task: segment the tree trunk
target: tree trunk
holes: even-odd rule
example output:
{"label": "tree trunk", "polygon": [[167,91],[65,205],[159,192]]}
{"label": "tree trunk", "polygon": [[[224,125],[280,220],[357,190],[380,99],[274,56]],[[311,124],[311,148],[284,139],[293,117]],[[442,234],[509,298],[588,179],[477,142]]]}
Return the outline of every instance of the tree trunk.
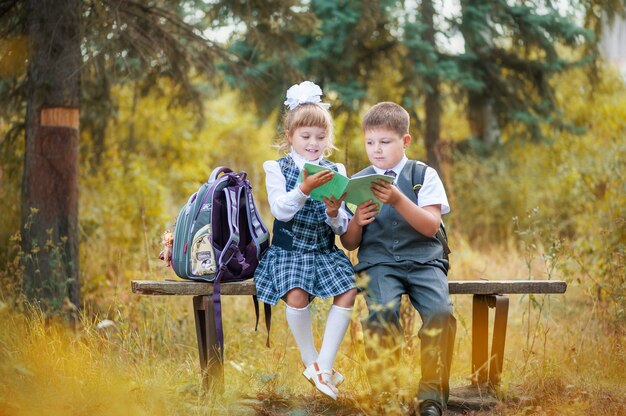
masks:
{"label": "tree trunk", "polygon": [[41,301],[43,308],[60,309],[69,305],[78,305],[80,296],[77,222],[78,218],[78,147],[79,129],[81,56],[80,51],[79,0],[28,0],[29,57],[28,66],[28,97],[26,119],[26,142],[21,206],[22,242],[25,269],[24,284],[26,292],[30,299]]}
{"label": "tree trunk", "polygon": [[484,144],[487,149],[501,143],[501,130],[494,106],[493,99],[490,95],[488,82],[489,60],[492,55],[493,45],[492,33],[489,29],[489,13],[485,12],[490,4],[487,0],[471,1],[461,1],[462,17],[461,31],[464,38],[466,53],[475,56],[471,69],[472,75],[486,85],[481,89],[468,91],[467,116],[468,123],[473,137],[477,139]]}
{"label": "tree trunk", "polygon": [[441,108],[439,87],[439,83],[436,77],[428,77],[426,85],[427,90],[425,100],[425,131],[424,136],[427,158],[427,164],[436,170],[441,175],[441,171],[439,150],[440,140],[440,124]]}
{"label": "tree trunk", "polygon": [[94,58],[96,67],[95,74],[97,81],[95,88],[97,102],[93,103],[97,114],[93,114],[93,120],[91,123],[91,129],[93,144],[93,151],[91,168],[91,172],[95,174],[99,169],[106,150],[106,130],[109,118],[111,101],[110,90],[110,85],[107,73],[106,63],[104,53],[100,53]]}
{"label": "tree trunk", "polygon": [[501,143],[501,132],[498,120],[493,107],[493,99],[487,96],[483,93],[470,92],[468,94],[468,102],[467,113],[468,121],[472,135],[484,144],[487,148],[491,148]]}
{"label": "tree trunk", "polygon": [[424,136],[427,158],[427,164],[436,170],[441,174],[439,151],[441,106],[439,84],[439,77],[435,75],[437,62],[436,54],[437,48],[435,41],[434,15],[435,11],[431,0],[424,0],[421,4],[421,8],[422,18],[425,25],[425,29],[422,35],[425,41],[431,46],[433,53],[428,56],[425,61],[426,66],[430,69],[431,75],[425,76],[426,91],[425,100],[425,127]]}

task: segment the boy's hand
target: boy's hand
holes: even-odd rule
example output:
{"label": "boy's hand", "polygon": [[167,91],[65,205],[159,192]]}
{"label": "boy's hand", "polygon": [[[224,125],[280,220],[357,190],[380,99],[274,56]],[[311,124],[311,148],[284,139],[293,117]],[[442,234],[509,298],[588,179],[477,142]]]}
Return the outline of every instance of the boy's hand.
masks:
{"label": "boy's hand", "polygon": [[345,193],[338,199],[333,196],[329,198],[323,197],[323,200],[326,206],[326,213],[329,217],[333,218],[337,217],[339,210],[344,199],[347,193]]}
{"label": "boy's hand", "polygon": [[379,178],[377,181],[372,183],[371,189],[375,196],[382,202],[386,204],[394,205],[401,199],[402,195],[399,189],[395,186]]}
{"label": "boy's hand", "polygon": [[330,181],[334,174],[332,171],[327,170],[321,171],[313,175],[309,175],[307,171],[304,169],[302,170],[303,176],[303,180],[299,187],[304,194],[309,195],[312,190]]}
{"label": "boy's hand", "polygon": [[370,200],[363,203],[358,206],[354,215],[353,219],[358,225],[362,227],[374,221],[376,215],[379,213],[378,204]]}

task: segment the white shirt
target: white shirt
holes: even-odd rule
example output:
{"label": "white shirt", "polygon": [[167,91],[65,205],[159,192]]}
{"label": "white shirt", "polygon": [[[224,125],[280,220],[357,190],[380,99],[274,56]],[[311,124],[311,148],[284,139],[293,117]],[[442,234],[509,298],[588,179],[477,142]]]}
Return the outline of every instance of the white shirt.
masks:
{"label": "white shirt", "polygon": [[[286,192],[286,180],[281,171],[279,163],[274,160],[264,162],[263,167],[266,173],[266,187],[271,213],[277,220],[286,222],[291,220],[295,215],[305,204],[309,196],[303,193],[299,186],[295,186],[291,191]],[[330,226],[334,233],[340,235],[346,232],[349,218],[347,213],[344,209],[340,209],[337,217],[333,218],[327,216],[326,223]],[[319,165],[321,157],[314,161],[309,161],[298,154],[292,149],[289,155],[294,161],[298,169],[302,170],[305,162]],[[346,176],[346,170],[343,164],[337,163],[338,172]]]}
{"label": "white shirt", "polygon": [[[432,205],[441,205],[441,215],[446,214],[450,212],[450,208],[444,186],[435,169],[427,167],[422,187],[419,191],[418,206],[422,207]],[[393,170],[396,174],[396,180],[394,180],[394,184],[396,184],[399,174],[407,163],[408,159],[405,155],[400,162],[390,170]],[[372,166],[377,174],[383,174],[389,170],[382,169]],[[419,164],[425,165],[424,163],[418,161]]]}

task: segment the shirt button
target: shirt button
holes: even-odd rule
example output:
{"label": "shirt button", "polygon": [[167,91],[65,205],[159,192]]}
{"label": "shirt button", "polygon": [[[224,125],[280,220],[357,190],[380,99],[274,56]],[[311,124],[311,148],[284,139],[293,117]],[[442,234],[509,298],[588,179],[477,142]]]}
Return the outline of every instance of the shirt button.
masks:
{"label": "shirt button", "polygon": [[399,240],[394,240],[394,244],[398,244]]}
{"label": "shirt button", "polygon": [[397,221],[393,221],[392,225],[396,226],[398,223]]}
{"label": "shirt button", "polygon": [[395,256],[396,261],[397,260],[400,260],[400,256]]}

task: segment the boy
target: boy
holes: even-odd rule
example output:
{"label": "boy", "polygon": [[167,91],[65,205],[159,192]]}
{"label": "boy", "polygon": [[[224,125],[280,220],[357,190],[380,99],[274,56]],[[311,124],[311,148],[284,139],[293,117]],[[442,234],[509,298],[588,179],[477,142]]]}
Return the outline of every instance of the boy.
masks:
{"label": "boy", "polygon": [[349,224],[347,232],[341,236],[342,243],[347,250],[359,249],[355,272],[365,272],[369,278],[366,299],[370,313],[364,325],[366,330],[381,335],[383,340],[393,338],[401,331],[399,315],[401,295],[406,293],[422,318],[423,324],[420,330],[422,377],[420,381],[418,396],[420,415],[434,416],[442,414],[446,407],[449,390],[449,374],[457,322],[452,313],[447,281],[447,261],[443,259],[443,247],[435,237],[441,221],[441,216],[450,210],[442,182],[434,169],[427,168],[423,185],[419,191],[419,201],[414,187],[413,177],[416,161],[406,159],[405,150],[410,143],[409,126],[409,113],[399,105],[389,102],[381,102],[373,107],[365,114],[362,125],[367,156],[372,165],[354,176],[376,173],[396,176],[393,185],[383,181],[372,185],[373,194],[385,204],[379,212],[375,203],[369,201],[359,205]]}

